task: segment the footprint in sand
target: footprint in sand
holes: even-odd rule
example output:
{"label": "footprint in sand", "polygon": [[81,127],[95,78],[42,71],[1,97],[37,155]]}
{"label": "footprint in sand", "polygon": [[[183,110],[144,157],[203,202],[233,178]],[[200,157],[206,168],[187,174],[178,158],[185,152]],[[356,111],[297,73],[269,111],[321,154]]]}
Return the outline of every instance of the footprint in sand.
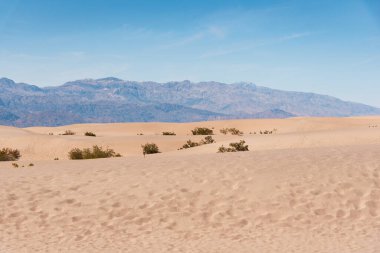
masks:
{"label": "footprint in sand", "polygon": [[377,214],[378,208],[378,202],[374,201],[367,201],[366,204],[366,206],[368,210],[370,215],[374,217],[376,217],[379,215]]}
{"label": "footprint in sand", "polygon": [[79,221],[79,220],[82,218],[78,216],[74,216],[70,219],[72,219],[72,223],[73,221],[74,223]]}
{"label": "footprint in sand", "polygon": [[326,210],[324,209],[315,209],[314,212],[315,215],[320,216],[325,215],[326,214]]}
{"label": "footprint in sand", "polygon": [[337,210],[336,214],[336,218],[344,218],[344,217],[346,214],[344,210],[338,209],[340,210]]}
{"label": "footprint in sand", "polygon": [[68,204],[72,204],[77,200],[73,199],[67,199],[65,200],[61,203]]}

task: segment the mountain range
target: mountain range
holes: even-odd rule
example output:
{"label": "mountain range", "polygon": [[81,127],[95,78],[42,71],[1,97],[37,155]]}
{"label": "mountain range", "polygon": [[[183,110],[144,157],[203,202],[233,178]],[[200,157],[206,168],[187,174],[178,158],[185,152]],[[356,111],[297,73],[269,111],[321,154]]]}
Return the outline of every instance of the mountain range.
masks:
{"label": "mountain range", "polygon": [[214,82],[203,82],[195,83],[187,81],[161,83],[128,81],[111,77],[99,79],[87,79],[68,82],[60,86],[52,87],[40,87],[23,83],[18,83],[6,78],[0,78],[0,124],[22,127],[33,126],[56,126],[76,123],[115,122],[147,122],[152,121],[175,122],[183,122],[239,118],[283,118],[301,116],[332,116],[336,117],[370,115],[380,115],[380,109],[362,104],[344,101],[330,96],[310,93],[276,90],[245,82],[229,84]]}

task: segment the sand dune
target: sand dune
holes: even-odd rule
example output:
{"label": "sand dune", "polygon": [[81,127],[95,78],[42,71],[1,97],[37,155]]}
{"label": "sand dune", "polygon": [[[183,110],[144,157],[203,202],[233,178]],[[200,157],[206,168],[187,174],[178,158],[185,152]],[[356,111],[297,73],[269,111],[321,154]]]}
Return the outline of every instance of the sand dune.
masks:
{"label": "sand dune", "polygon": [[[380,117],[356,118],[298,118],[282,120],[244,120],[179,124],[165,123],[106,124],[75,125],[55,128],[35,128],[21,129],[0,126],[1,145],[20,148],[25,157],[17,163],[26,167],[12,168],[11,162],[0,162],[0,252],[261,252],[380,252]],[[74,161],[65,160],[68,149],[75,146],[87,146],[94,144],[106,145],[130,156],[120,158]],[[196,126],[214,127],[216,143],[185,150],[176,150],[189,138],[198,140],[188,133]],[[245,139],[250,146],[250,152],[216,154],[218,146],[241,139]],[[149,141],[156,142],[165,153],[142,157],[140,144]],[[245,132],[244,136],[219,135],[219,128],[236,127]],[[251,132],[277,128],[276,134],[269,135],[248,134]],[[67,128],[77,132],[77,136],[57,136]],[[86,131],[96,132],[99,137],[94,138],[81,136]],[[174,131],[178,136],[160,136],[161,131]],[[61,160],[53,161],[54,156],[60,156]],[[34,163],[33,167],[27,166],[30,161]]]}
{"label": "sand dune", "polygon": [[[141,155],[141,145],[147,142],[155,142],[163,152],[175,151],[174,154],[199,153],[215,153],[220,145],[244,139],[256,150],[265,150],[295,148],[322,147],[341,145],[360,145],[380,143],[380,117],[359,117],[357,118],[302,118],[280,119],[218,121],[187,123],[137,123],[99,124],[83,124],[58,127],[37,127],[21,129],[0,126],[0,140],[3,145],[20,149],[23,155],[22,160],[53,160],[54,158],[67,159],[67,154],[70,149],[77,147],[81,148],[99,145],[110,147],[124,156]],[[203,136],[192,136],[190,131],[196,127],[205,127],[214,128],[216,144],[199,147],[195,149],[178,152],[176,151],[188,140],[199,141]],[[244,136],[221,135],[218,130],[226,127],[235,127],[244,132]],[[259,135],[260,130],[274,130],[278,130],[272,135]],[[73,136],[65,136],[59,135],[66,130],[72,130],[77,134]],[[87,130],[97,134],[96,138],[82,136]],[[174,131],[177,136],[162,136],[163,131]],[[49,133],[53,133],[52,137]]]}

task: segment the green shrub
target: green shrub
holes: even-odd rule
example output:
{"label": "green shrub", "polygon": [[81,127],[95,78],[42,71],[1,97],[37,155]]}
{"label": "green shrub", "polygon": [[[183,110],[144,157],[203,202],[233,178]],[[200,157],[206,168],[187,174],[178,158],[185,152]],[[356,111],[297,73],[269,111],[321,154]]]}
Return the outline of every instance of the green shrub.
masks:
{"label": "green shrub", "polygon": [[222,128],[224,129],[220,129],[220,132],[225,135],[228,133],[232,134],[233,135],[243,135],[243,132],[235,128]]}
{"label": "green shrub", "polygon": [[74,132],[70,130],[66,130],[62,135],[75,135],[75,132]]}
{"label": "green shrub", "polygon": [[14,161],[18,160],[21,156],[19,150],[15,149],[8,148],[4,148],[0,150],[0,161]]}
{"label": "green shrub", "polygon": [[69,157],[71,160],[75,160],[84,159],[83,156],[82,150],[78,148],[76,148],[72,149],[69,153]]}
{"label": "green shrub", "polygon": [[243,132],[235,128],[229,128],[229,132],[233,135],[243,135]]}
{"label": "green shrub", "polygon": [[237,151],[249,151],[248,146],[249,145],[245,145],[245,141],[244,140],[240,140],[240,142],[234,143],[230,143],[229,145]]}
{"label": "green shrub", "polygon": [[162,135],[170,135],[174,136],[177,135],[173,132],[162,132]]}
{"label": "green shrub", "polygon": [[216,141],[211,137],[213,136],[206,136],[203,141],[202,139],[200,142],[201,145],[214,143]]}
{"label": "green shrub", "polygon": [[227,148],[222,145],[218,150],[219,153],[230,152],[234,152],[249,151],[248,146],[249,145],[245,145],[245,141],[243,140],[239,141],[241,142],[231,143],[228,145],[231,146]]}
{"label": "green shrub", "polygon": [[221,133],[225,135],[228,133],[228,128],[222,128],[224,129],[220,129],[220,133]]}
{"label": "green shrub", "polygon": [[12,165],[14,168],[18,168],[20,166],[16,163],[12,163]]}
{"label": "green shrub", "polygon": [[85,136],[96,137],[96,136],[97,135],[92,132],[85,132],[84,136],[85,134]]}
{"label": "green shrub", "polygon": [[193,130],[191,130],[192,134],[195,135],[213,135],[213,130],[208,128],[202,127],[198,127]]}
{"label": "green shrub", "polygon": [[216,141],[211,137],[213,136],[206,136],[204,139],[199,142],[194,142],[190,140],[189,140],[180,148],[178,149],[180,150],[194,147],[202,145],[214,143]]}
{"label": "green shrub", "polygon": [[147,154],[151,154],[160,153],[158,146],[154,143],[145,143],[147,144],[140,146],[142,147],[144,156]]}
{"label": "green shrub", "polygon": [[227,148],[222,145],[222,146],[218,148],[218,153],[231,152],[236,152],[236,150],[232,148]]}
{"label": "green shrub", "polygon": [[192,140],[188,140],[180,149],[185,149],[195,147],[200,145],[199,143],[191,141]]}
{"label": "green shrub", "polygon": [[103,148],[96,145],[95,145],[91,148],[93,149],[87,148],[83,149],[75,148],[70,151],[68,155],[71,160],[90,159],[104,158],[115,157],[120,157],[121,155],[117,153],[112,149],[108,149],[103,150]]}

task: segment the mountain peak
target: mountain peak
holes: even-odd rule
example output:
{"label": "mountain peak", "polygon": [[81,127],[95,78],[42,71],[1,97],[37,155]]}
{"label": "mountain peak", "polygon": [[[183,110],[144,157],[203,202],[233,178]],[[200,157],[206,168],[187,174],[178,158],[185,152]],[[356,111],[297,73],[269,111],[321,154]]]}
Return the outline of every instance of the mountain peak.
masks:
{"label": "mountain peak", "polygon": [[256,88],[257,86],[257,85],[251,82],[234,82],[236,83],[232,83],[232,85],[238,85],[242,87],[249,88]]}
{"label": "mountain peak", "polygon": [[125,82],[121,79],[120,79],[113,77],[106,77],[108,78],[93,79],[89,78],[72,81],[67,82],[64,84],[63,85],[64,87],[71,86],[95,86],[112,84],[116,83],[120,83]]}
{"label": "mountain peak", "polygon": [[124,80],[114,77],[105,77],[107,78],[96,79],[97,82],[123,82]]}
{"label": "mountain peak", "polygon": [[14,86],[16,84],[13,80],[3,77],[4,78],[0,78],[0,84],[8,86]]}

